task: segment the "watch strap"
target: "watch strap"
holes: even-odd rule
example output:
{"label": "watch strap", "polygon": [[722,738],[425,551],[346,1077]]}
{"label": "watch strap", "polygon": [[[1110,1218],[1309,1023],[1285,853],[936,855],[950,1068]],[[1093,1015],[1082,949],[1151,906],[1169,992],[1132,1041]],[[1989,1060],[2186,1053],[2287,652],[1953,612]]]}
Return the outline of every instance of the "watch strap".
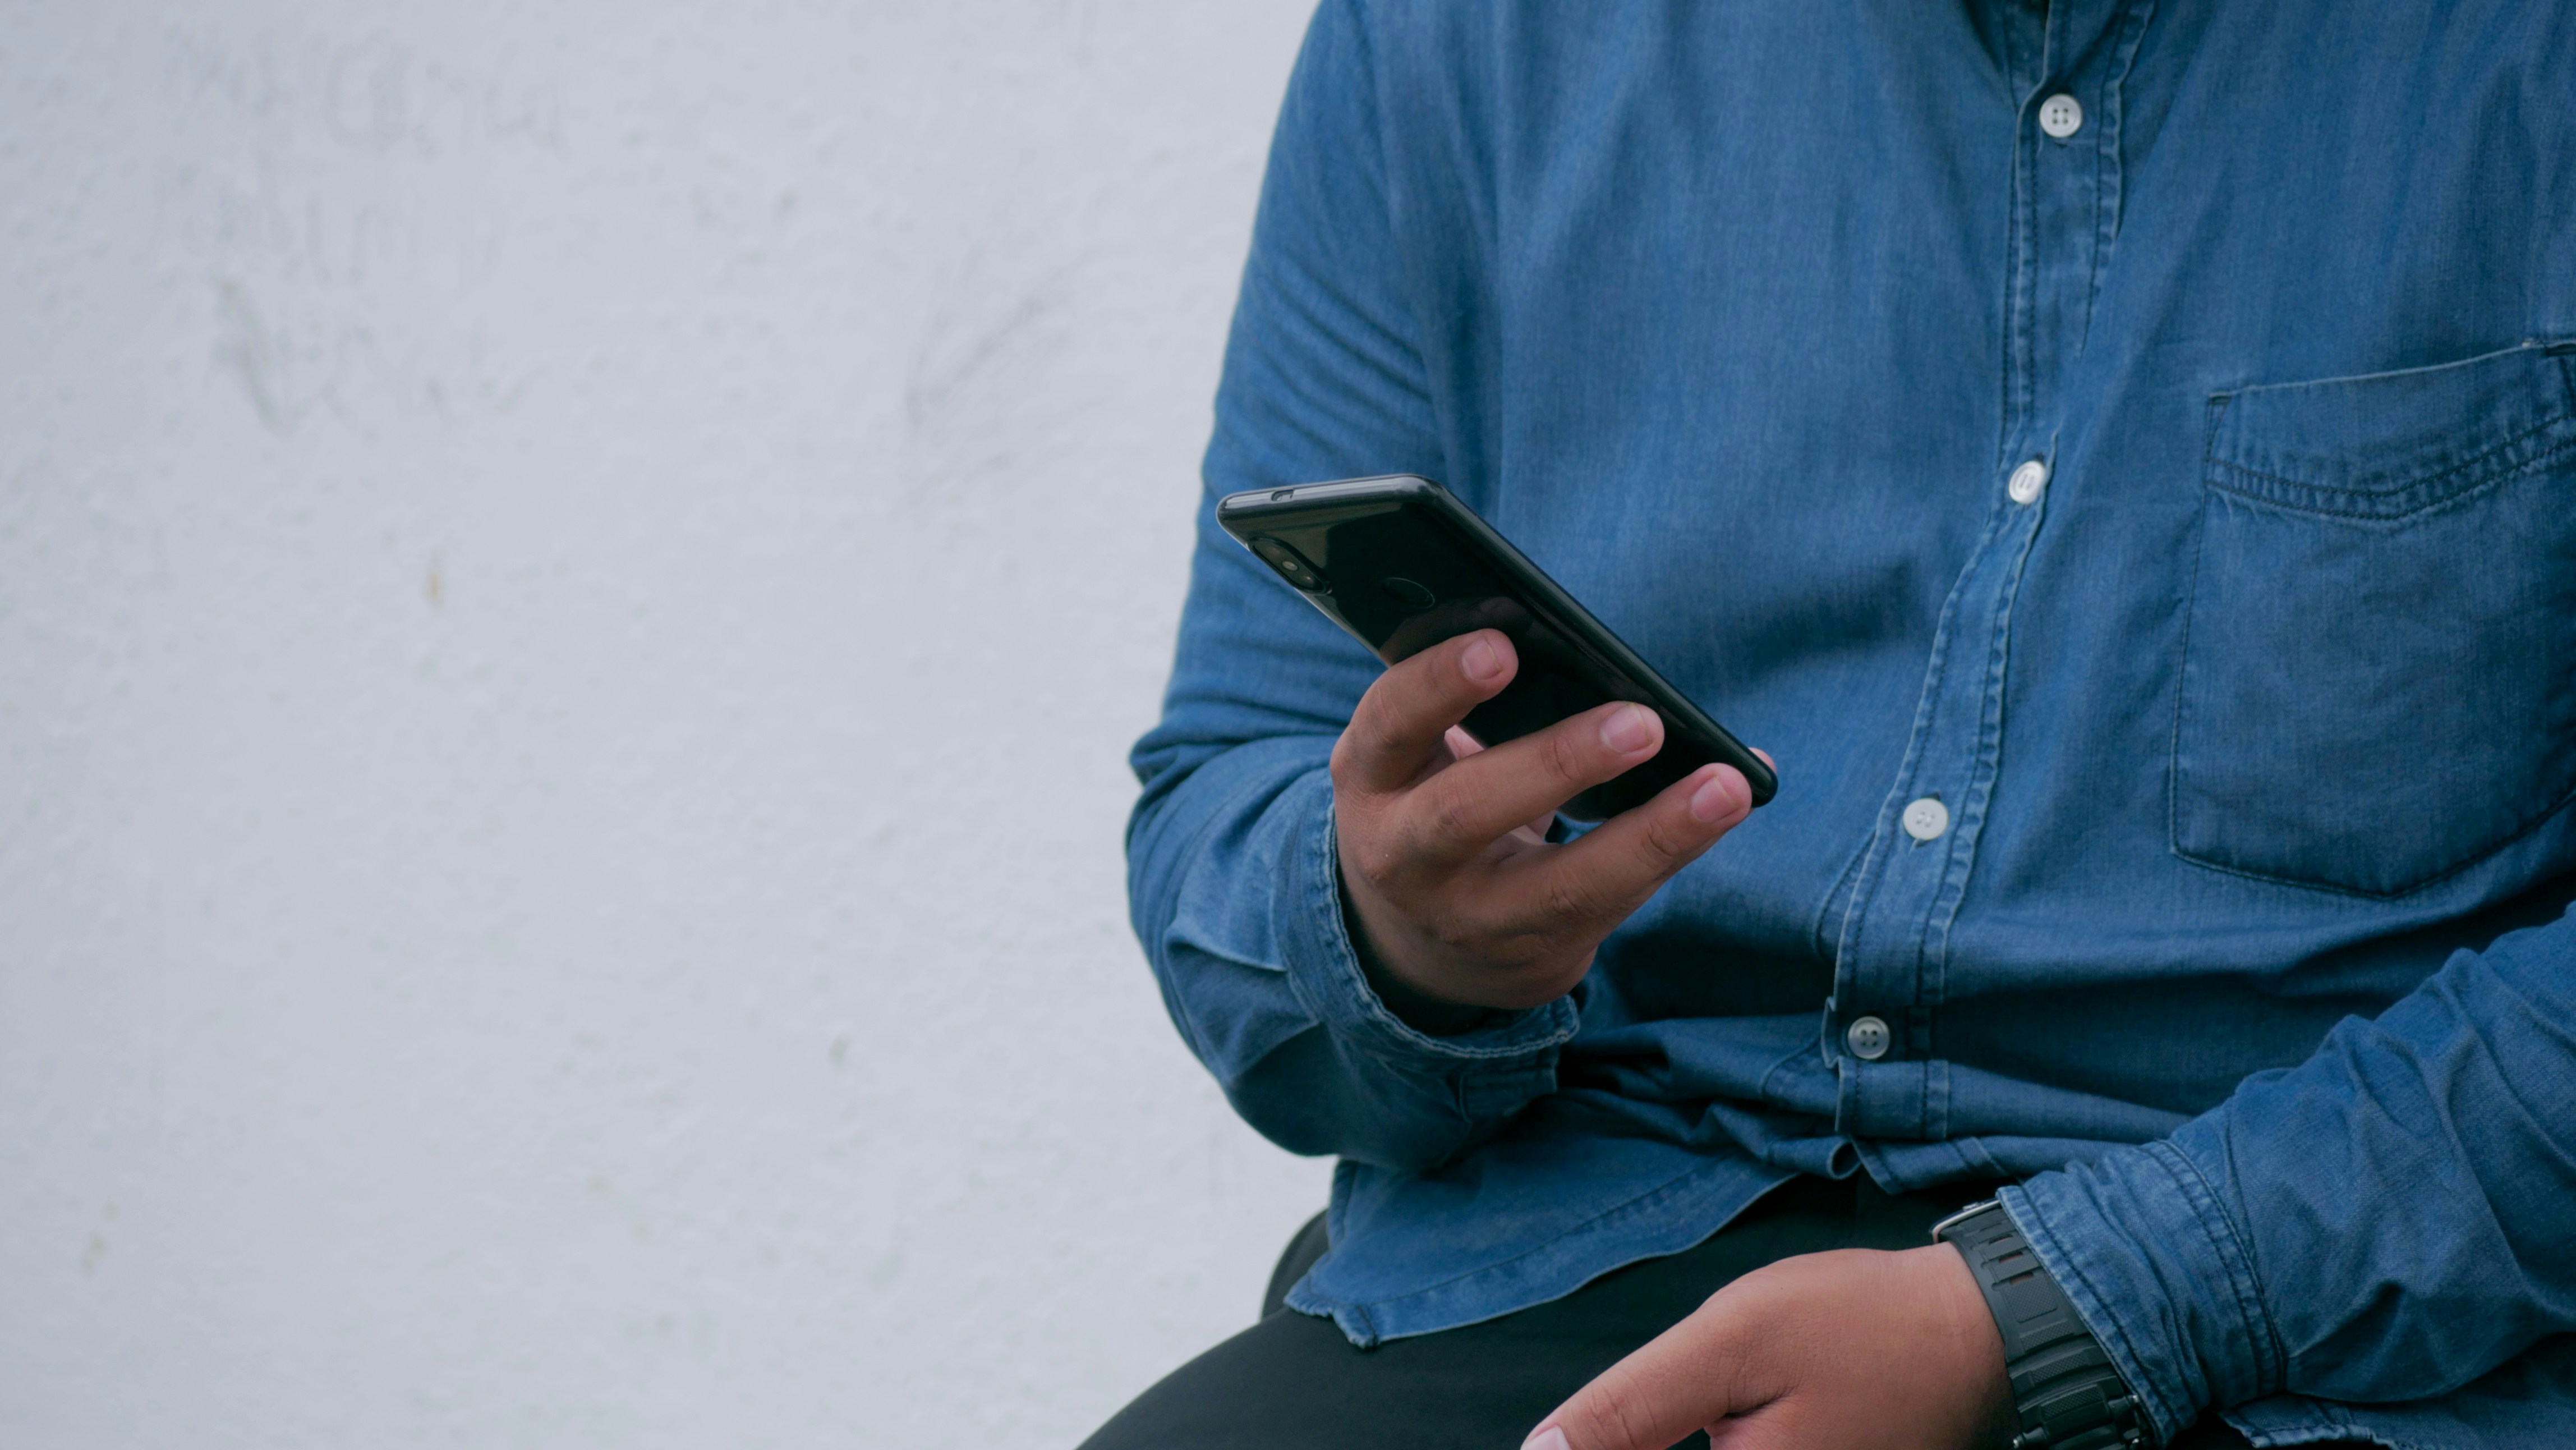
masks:
{"label": "watch strap", "polygon": [[2099,1343],[1998,1202],[1991,1200],[1965,1208],[1933,1228],[1933,1240],[1953,1244],[1964,1256],[2001,1333],[2015,1414],[2014,1450],[2126,1450],[2146,1442],[2139,1406]]}

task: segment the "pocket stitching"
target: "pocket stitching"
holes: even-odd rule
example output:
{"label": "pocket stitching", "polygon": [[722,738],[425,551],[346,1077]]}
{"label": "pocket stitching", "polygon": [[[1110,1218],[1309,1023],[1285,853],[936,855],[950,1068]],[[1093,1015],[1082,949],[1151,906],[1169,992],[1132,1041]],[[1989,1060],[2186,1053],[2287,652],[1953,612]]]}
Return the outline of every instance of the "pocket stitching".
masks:
{"label": "pocket stitching", "polygon": [[[2216,458],[2214,449],[2218,417],[2231,397],[2214,398],[2202,480],[2204,487],[2255,503],[2315,516],[2396,525],[2448,506],[2467,502],[2526,473],[2540,469],[2576,449],[2576,435],[2518,463],[2500,464],[2496,473],[2442,494],[2438,489],[2446,478],[2491,464],[2491,460],[2574,421],[2566,412],[2557,414],[2457,465],[2383,493],[2333,488],[2278,476]],[[2280,495],[2287,493],[2327,499],[2401,499],[2430,492],[2436,496],[2392,512],[2377,509],[2337,508]],[[2220,480],[2221,471],[2277,486],[2272,489],[2248,488]]]}
{"label": "pocket stitching", "polygon": [[[2427,890],[2482,864],[2524,840],[2562,814],[2576,798],[2575,784],[2520,826],[2485,849],[2431,875],[2384,891],[2273,874],[2194,854],[2180,843],[2180,743],[2188,715],[2189,692],[2183,674],[2188,668],[2205,554],[2211,494],[2221,494],[2258,507],[2270,506],[2287,512],[2394,525],[2471,501],[2575,451],[2576,437],[2462,491],[2395,516],[2354,515],[2282,502],[2215,482],[2209,474],[2222,465],[2214,455],[2219,421],[2236,394],[2212,394],[2208,401],[2200,509],[2195,520],[2192,563],[2188,581],[2176,676],[2174,724],[2168,752],[2168,852],[2176,859],[2198,868],[2266,884],[2366,900],[2389,901]],[[2576,411],[2562,412],[2434,478],[2472,467],[2496,454],[2576,418]],[[2576,376],[2566,379],[2570,405],[2576,408]],[[2271,477],[2249,469],[2241,471],[2256,477]],[[2337,492],[2293,484],[2317,492]]]}
{"label": "pocket stitching", "polygon": [[[2198,859],[2184,852],[2180,844],[2180,745],[2190,697],[2186,676],[2191,659],[2190,642],[2197,615],[2198,595],[2208,529],[2208,506],[2205,472],[2199,508],[2195,514],[2192,565],[2186,588],[2180,646],[2174,684],[2176,697],[2173,729],[2168,752],[2168,850],[2186,863],[2199,864]],[[2228,400],[2214,396],[2209,403],[2209,441],[2213,447],[2217,420]]]}
{"label": "pocket stitching", "polygon": [[[2473,856],[2438,873],[2386,891],[2382,891],[2277,875],[2193,855],[2178,844],[2178,819],[2175,834],[2169,841],[2169,853],[2188,865],[2249,880],[2291,888],[2376,901],[2391,901],[2429,889],[2476,867],[2517,844],[2550,823],[2576,801],[2576,787],[2572,787],[2515,832]],[[2169,786],[2173,783],[2174,772],[2169,772]],[[2178,772],[2178,737],[2175,768]]]}

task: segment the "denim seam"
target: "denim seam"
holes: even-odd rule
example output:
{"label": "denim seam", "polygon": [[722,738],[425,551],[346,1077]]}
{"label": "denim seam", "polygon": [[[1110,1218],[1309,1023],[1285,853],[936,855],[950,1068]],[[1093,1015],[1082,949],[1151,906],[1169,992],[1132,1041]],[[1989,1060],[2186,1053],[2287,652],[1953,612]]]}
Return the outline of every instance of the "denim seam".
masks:
{"label": "denim seam", "polygon": [[[2022,535],[1996,591],[1971,775],[1963,788],[1947,861],[1928,908],[1918,947],[1917,1005],[1935,1009],[1946,1001],[1950,935],[1964,900],[2001,766],[2009,675],[2010,635],[2019,588],[2045,522],[2049,498],[2045,493],[2029,505],[2011,505],[2015,512],[2005,516]],[[2047,456],[2053,469],[2056,458],[2056,439],[2052,436]]]}
{"label": "denim seam", "polygon": [[1962,1157],[1979,1175],[1991,1178],[2009,1177],[1987,1147],[1983,1135],[1946,1139],[1956,1148]]}
{"label": "denim seam", "polygon": [[[1979,561],[1988,554],[2007,523],[2004,513],[1992,510],[1961,574],[1946,596],[1936,625],[1921,694],[1908,731],[1906,748],[1896,776],[1875,817],[1871,850],[1846,908],[1845,923],[1837,951],[1836,994],[1839,998],[1844,966],[1856,956],[1854,931],[1868,932],[1868,906],[1896,851],[1922,846],[1896,828],[1903,805],[1911,796],[1924,760],[1929,735],[1950,670],[1963,603]],[[1921,946],[1919,933],[1916,939],[1918,984]]]}
{"label": "denim seam", "polygon": [[1808,1048],[1798,1047],[1784,1054],[1766,1068],[1756,1089],[1756,1096],[1767,1102],[1772,1100],[1770,1096],[1772,1083],[1790,1064],[1806,1054]]}
{"label": "denim seam", "polygon": [[[1228,821],[1240,818],[1238,808],[1267,790],[1270,800],[1261,808],[1265,812],[1310,776],[1325,769],[1320,762],[1274,784],[1268,777],[1256,776],[1219,797],[1215,808],[1204,812],[1174,855],[1184,861],[1198,856],[1200,844]],[[1193,775],[1214,765],[1237,750],[1267,742],[1245,741],[1207,759],[1191,770]],[[1168,931],[1169,917],[1178,915],[1178,891],[1173,892],[1172,910],[1167,915],[1163,930]],[[1187,784],[1182,782],[1175,785],[1174,794]]]}
{"label": "denim seam", "polygon": [[2255,394],[2285,394],[2450,372],[2470,365],[2494,362],[2524,353],[2537,353],[2544,357],[2576,354],[2576,339],[2527,338],[2521,342],[2486,353],[2442,363],[2368,373],[2304,379],[2278,383],[2237,383],[2210,396],[2231,398]]}
{"label": "denim seam", "polygon": [[1369,0],[1340,0],[1349,17],[1357,68],[1366,82],[1358,88],[1369,108],[1366,127],[1375,153],[1364,159],[1358,173],[1374,181],[1373,189],[1405,284],[1401,317],[1415,335],[1401,335],[1392,327],[1382,328],[1411,363],[1413,372],[1402,383],[1432,416],[1432,432],[1443,463],[1442,478],[1491,518],[1497,513],[1498,498],[1473,498],[1474,490],[1490,481],[1488,471],[1466,467],[1453,445],[1460,432],[1450,391],[1438,385],[1430,340],[1439,335],[1439,323],[1415,260],[1424,250],[1407,245],[1407,211],[1388,139],[1390,110],[1383,92],[1388,83],[1380,66]]}
{"label": "denim seam", "polygon": [[[1534,1068],[1571,1038],[1578,1024],[1563,1020],[1572,1014],[1570,1004],[1561,997],[1506,1026],[1487,1031],[1534,1040],[1474,1045],[1434,1038],[1403,1022],[1366,986],[1336,891],[1318,891],[1326,898],[1321,923],[1327,947],[1339,956],[1330,969],[1350,979],[1339,983],[1354,1003],[1356,1015],[1318,1010],[1319,1020],[1366,1027],[1391,1038],[1404,1052],[1388,1052],[1386,1043],[1363,1041],[1358,1044],[1394,1066],[1419,1065],[1424,1058],[1438,1059],[1444,1071],[1459,1072],[1494,1066]],[[1338,880],[1337,842],[1328,817],[1308,850],[1318,886]],[[1310,1002],[1310,1011],[1324,1005]]]}
{"label": "denim seam", "polygon": [[1926,735],[1937,712],[1937,703],[1947,667],[1965,573],[1961,582],[1951,589],[1935,629],[1923,690],[1908,733],[1907,746],[1896,777],[1876,816],[1872,838],[1873,845],[1847,904],[1845,926],[1837,954],[1837,988],[1841,964],[1852,957],[1854,927],[1867,931],[1867,905],[1895,852],[1901,848],[1894,843],[1901,832],[1892,831],[1923,759]]}
{"label": "denim seam", "polygon": [[[1399,1295],[1365,1301],[1372,1307],[1399,1305],[1429,1295],[1459,1282],[1501,1269],[1558,1247],[1567,1240],[1611,1218],[1634,1209],[1709,1171],[1715,1164],[1710,1161],[1702,1161],[1668,1179],[1605,1208],[1548,1239],[1511,1256],[1462,1271],[1440,1281],[1417,1287]],[[1759,1199],[1759,1195],[1737,1210],[1737,1217]],[[1712,1235],[1727,1226],[1722,1222],[1706,1231]],[[1786,1172],[1777,1182],[1785,1182],[1798,1175]]]}
{"label": "denim seam", "polygon": [[2180,861],[2199,869],[2277,886],[2365,900],[2385,902],[2395,901],[2440,885],[2483,864],[2520,843],[2562,815],[2571,803],[2576,803],[2576,786],[2572,786],[2531,819],[2491,846],[2438,873],[2386,891],[2381,891],[2265,873],[2194,855],[2180,845],[2178,828],[2179,732],[2177,728],[2172,772],[2175,806],[2169,852]]}
{"label": "denim seam", "polygon": [[2306,1403],[2318,1406],[2318,1418],[2263,1431],[2258,1435],[2236,1426],[2258,1450],[2279,1450],[2306,1445],[2322,1445],[2327,1450],[2349,1443],[2376,1445],[2388,1450],[2459,1450],[2457,1444],[2393,1438],[2381,1431],[2364,1427],[2345,1412],[2329,1404],[2300,1397]]}
{"label": "denim seam", "polygon": [[[2210,459],[2202,483],[2211,490],[2278,511],[2359,524],[2384,526],[2391,531],[2417,520],[2464,507],[2528,474],[2546,470],[2576,450],[2576,435],[2518,462],[2496,461],[2493,472],[2445,492],[2435,486],[2449,474],[2487,463],[2496,453],[2528,443],[2531,439],[2570,426],[2571,418],[2558,417],[2512,438],[2467,464],[2397,490],[2380,493],[2340,489],[2277,478],[2224,460]],[[2328,506],[2334,499],[2406,499],[2429,492],[2437,495],[2392,511]],[[2220,475],[2240,475],[2274,484],[2275,488],[2252,488],[2221,481]]]}
{"label": "denim seam", "polygon": [[2145,1145],[2144,1151],[2174,1179],[2206,1241],[2225,1272],[2239,1323],[2254,1359],[2254,1399],[2280,1391],[2286,1378],[2287,1351],[2262,1301],[2251,1250],[2198,1165],[2167,1139]]}
{"label": "denim seam", "polygon": [[2126,182],[2121,150],[2125,129],[2125,88],[2154,8],[2154,0],[2131,0],[2102,83],[2103,114],[2097,150],[2096,181],[2096,228],[2092,275],[2086,299],[2084,324],[2080,336],[2089,342],[2090,326],[2125,212]]}
{"label": "denim seam", "polygon": [[1847,909],[1849,900],[1844,894],[1868,857],[1873,837],[1865,834],[1857,847],[1848,855],[1843,866],[1821,901],[1815,914],[1811,934],[1813,949],[1819,961],[1829,966],[1837,964],[1840,945],[1840,932],[1829,942],[1826,935],[1827,922],[1839,900]]}
{"label": "denim seam", "polygon": [[1999,1195],[2011,1220],[2061,1285],[2077,1291],[2079,1316],[2113,1357],[2124,1383],[2146,1408],[2157,1443],[2166,1443],[2197,1417],[2198,1406],[2175,1406],[2145,1371],[2148,1361],[2124,1322],[2109,1312],[2110,1296],[2086,1273],[2082,1263],[2036,1212],[2013,1212],[2016,1198],[2027,1204],[2027,1190],[2009,1186]]}
{"label": "denim seam", "polygon": [[1458,1108],[1470,1121],[1472,1133],[1478,1125],[1496,1122],[1554,1088],[1555,1074],[1553,1061],[1542,1061],[1521,1066],[1468,1068],[1459,1074],[1456,1083]]}
{"label": "denim seam", "polygon": [[[1203,819],[1190,831],[1179,854],[1185,859],[1196,855],[1199,842],[1217,830],[1221,823],[1238,817],[1238,808],[1273,784],[1265,777],[1255,777],[1221,796],[1217,808],[1205,813]],[[1210,1059],[1169,972],[1157,970],[1154,974],[1170,1015],[1185,1044],[1203,1064]],[[1181,911],[1178,888],[1169,893],[1169,909],[1161,912],[1161,923],[1154,936],[1154,963],[1159,966],[1168,962],[1174,929]],[[1296,986],[1293,973],[1282,964],[1247,964],[1274,966],[1290,979],[1291,994],[1320,1022],[1324,1017]],[[1296,773],[1271,791],[1266,811],[1307,777],[1312,771]],[[1204,769],[1222,759],[1225,752],[1202,762],[1193,772]]]}
{"label": "denim seam", "polygon": [[[2490,459],[2520,443],[2569,420],[2565,409],[2553,409],[2534,423],[2499,440],[2462,461],[2431,473],[2407,477],[2400,483],[2386,488],[2362,488],[2340,487],[2263,469],[2216,453],[2214,435],[2211,441],[2210,460],[2220,467],[2252,478],[2297,489],[2375,497],[2395,496],[2436,484],[2456,474],[2474,471]],[[2256,389],[2244,389],[2211,396],[2230,403]]]}
{"label": "denim seam", "polygon": [[[1307,924],[1319,929],[1325,954],[1331,959],[1317,965],[1318,980],[1310,981],[1292,968],[1289,975],[1290,988],[1325,1032],[1400,1078],[1429,1079],[1444,1088],[1448,1111],[1456,1121],[1432,1159],[1443,1163],[1454,1157],[1473,1139],[1479,1125],[1468,1110],[1462,1080],[1469,1065],[1393,1016],[1366,982],[1342,918],[1330,791],[1321,827],[1310,825],[1322,843],[1304,848],[1311,868],[1320,866],[1321,876],[1302,883],[1316,917]],[[1420,1037],[1428,1049],[1405,1052],[1406,1036]],[[1319,912],[1312,907],[1312,896],[1320,894],[1324,903]]]}
{"label": "denim seam", "polygon": [[[2175,700],[2173,725],[2168,750],[2168,848],[2175,856],[2188,861],[2180,846],[2181,742],[2188,717],[2191,636],[2197,612],[2200,576],[2203,570],[2208,523],[2208,510],[2205,497],[2192,519],[2193,538],[2191,566],[2182,598],[2182,625],[2174,675]],[[2209,402],[2203,461],[2214,437],[2218,416],[2227,404],[2225,398],[2213,397]]]}
{"label": "denim seam", "polygon": [[[2035,200],[2027,181],[2035,169],[2036,147],[2024,122],[2036,94],[2034,89],[2016,106],[2006,263],[2004,270],[2006,339],[1999,361],[1998,395],[2003,404],[1998,421],[1996,468],[2003,467],[2016,419],[2029,416],[2031,400],[2015,393],[2016,383],[2027,385],[2029,368],[2016,365],[2027,356],[2028,318],[2026,265],[2029,251],[2025,230],[2035,233]],[[2042,56],[2044,62],[2046,41],[2043,33]]]}

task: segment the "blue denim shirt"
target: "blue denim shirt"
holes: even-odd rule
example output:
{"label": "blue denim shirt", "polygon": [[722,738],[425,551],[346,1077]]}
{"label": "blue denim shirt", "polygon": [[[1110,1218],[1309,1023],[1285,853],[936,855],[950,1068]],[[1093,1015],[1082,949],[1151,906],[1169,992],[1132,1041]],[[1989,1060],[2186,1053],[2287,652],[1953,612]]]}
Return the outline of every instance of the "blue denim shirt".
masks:
{"label": "blue denim shirt", "polygon": [[1329,1253],[1291,1298],[1365,1343],[1468,1323],[1562,1295],[1616,1265],[1692,1245],[1787,1175],[1867,1173],[1893,1191],[2012,1176],[2005,1201],[2167,1435],[2215,1405],[2265,1445],[2353,1434],[2405,1446],[2576,1445],[2576,920],[2576,323],[2576,11],[2552,3],[2098,0],[2017,3],[1328,0],[1312,29],[1279,125],[1205,466],[1208,494],[1358,474],[1418,471],[1454,488],[1725,724],[1780,759],[1781,795],[1613,935],[1572,997],[1453,1038],[1411,1030],[1368,989],[1338,907],[1327,751],[1378,666],[1202,517],[1168,712],[1134,756],[1145,790],[1131,829],[1133,915],[1179,1028],[1251,1124],[1294,1151],[1338,1154]]}

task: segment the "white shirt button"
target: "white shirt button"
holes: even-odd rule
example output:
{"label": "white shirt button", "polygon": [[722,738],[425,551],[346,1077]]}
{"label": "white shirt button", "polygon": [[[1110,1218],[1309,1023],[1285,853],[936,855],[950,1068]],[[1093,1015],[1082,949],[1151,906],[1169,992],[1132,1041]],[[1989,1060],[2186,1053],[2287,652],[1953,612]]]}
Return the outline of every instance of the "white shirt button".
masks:
{"label": "white shirt button", "polygon": [[2072,137],[2082,128],[2085,114],[2079,102],[2070,94],[2061,93],[2043,100],[2038,113],[2041,129],[2050,137],[2061,140]]}
{"label": "white shirt button", "polygon": [[2008,495],[2014,503],[2026,506],[2036,502],[2044,491],[2050,479],[2050,469],[2044,461],[2031,458],[2013,471],[2008,480]]}
{"label": "white shirt button", "polygon": [[1914,801],[1906,806],[1901,816],[1901,825],[1908,835],[1918,842],[1927,842],[1937,839],[1946,832],[1949,824],[1949,813],[1945,805],[1937,799],[1926,797]]}
{"label": "white shirt button", "polygon": [[1892,1034],[1887,1022],[1876,1016],[1862,1016],[1848,1025],[1846,1036],[1846,1043],[1853,1055],[1864,1060],[1873,1061],[1880,1059],[1888,1052],[1892,1042]]}

